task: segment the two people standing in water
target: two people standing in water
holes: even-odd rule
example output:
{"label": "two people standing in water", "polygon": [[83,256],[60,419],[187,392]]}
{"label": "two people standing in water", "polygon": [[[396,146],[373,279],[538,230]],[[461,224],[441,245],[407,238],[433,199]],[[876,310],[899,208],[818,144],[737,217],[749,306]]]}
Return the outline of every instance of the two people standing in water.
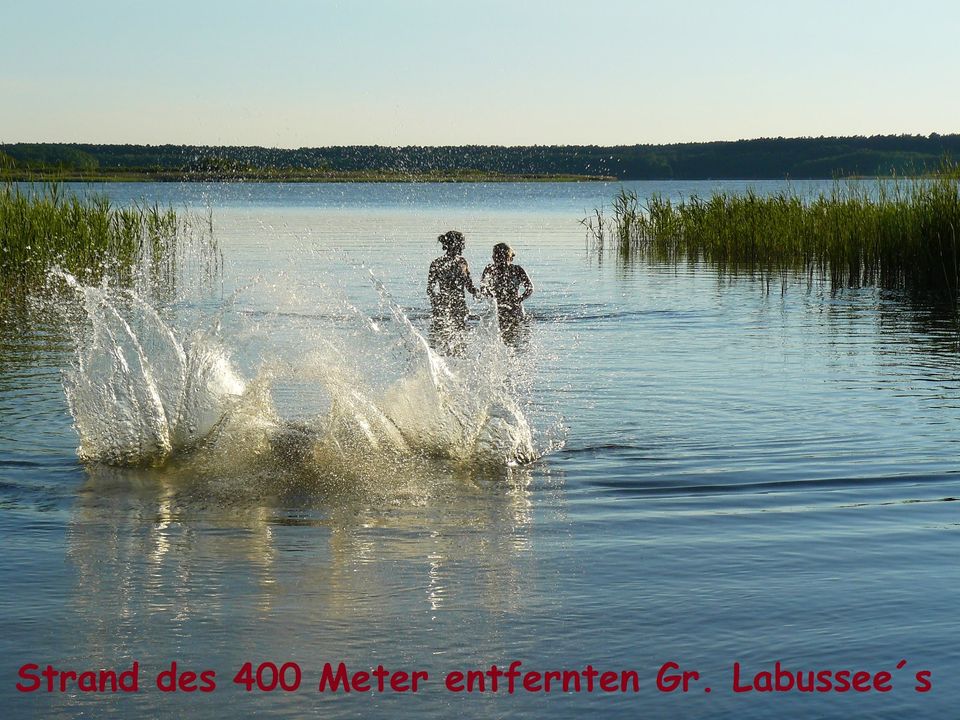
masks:
{"label": "two people standing in water", "polygon": [[496,299],[499,327],[504,343],[516,346],[520,340],[525,314],[521,303],[533,293],[534,287],[523,267],[513,264],[514,252],[506,243],[498,243],[493,250],[493,261],[483,271],[479,288],[474,285],[466,259],[462,256],[465,246],[464,234],[450,230],[437,238],[446,253],[431,263],[428,275],[427,290],[432,309],[430,338],[432,346],[439,351],[449,355],[459,354],[463,350],[467,316],[466,291],[475,296],[482,295]]}

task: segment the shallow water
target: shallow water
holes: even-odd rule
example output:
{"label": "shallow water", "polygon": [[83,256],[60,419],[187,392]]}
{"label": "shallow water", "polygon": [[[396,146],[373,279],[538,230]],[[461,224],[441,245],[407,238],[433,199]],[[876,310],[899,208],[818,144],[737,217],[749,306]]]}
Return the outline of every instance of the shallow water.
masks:
{"label": "shallow water", "polygon": [[[291,716],[356,717],[581,717],[589,713],[628,717],[954,717],[957,697],[957,463],[960,384],[957,325],[924,301],[872,289],[838,292],[801,283],[768,291],[750,278],[721,278],[705,267],[622,266],[588,256],[579,219],[617,192],[612,184],[474,185],[147,185],[105,185],[118,202],[143,197],[212,212],[225,267],[216,283],[185,277],[175,298],[143,297],[188,353],[197,330],[209,330],[244,388],[267,388],[230,417],[241,418],[208,445],[179,448],[136,468],[80,462],[61,371],[74,363],[73,327],[55,312],[7,310],[0,335],[0,563],[4,717]],[[453,227],[466,233],[469,265],[478,277],[494,242],[509,241],[536,284],[531,343],[525,354],[488,357],[489,343],[478,337],[475,354],[450,365],[460,383],[441,392],[457,406],[493,397],[469,418],[516,401],[541,459],[517,466],[492,461],[459,433],[441,433],[428,452],[384,450],[382,433],[333,446],[315,441],[344,417],[375,417],[368,403],[337,413],[352,388],[395,420],[398,396],[413,416],[448,427],[452,420],[428,402],[437,386],[410,382],[428,356],[415,347],[430,313],[423,288],[438,234]],[[527,670],[637,670],[639,693],[451,693],[443,688],[446,673],[517,661]],[[732,664],[739,660],[748,678],[779,660],[792,669],[890,671],[892,692],[733,693]],[[28,662],[77,670],[128,667],[141,663],[140,693],[17,693],[17,669]],[[342,661],[353,669],[426,670],[431,677],[418,693],[318,693],[323,663]],[[298,662],[304,679],[298,692],[246,692],[231,681],[244,662]],[[160,693],[152,678],[176,659],[181,669],[216,670],[216,691]],[[656,671],[669,660],[703,674],[687,693],[657,691]],[[740,190],[746,183],[634,183],[640,195]],[[930,692],[914,691],[919,670],[932,671]],[[155,332],[144,352],[170,358]],[[154,326],[141,319],[130,327],[142,341]],[[89,408],[113,408],[103,394]],[[763,193],[783,186],[752,183]]]}

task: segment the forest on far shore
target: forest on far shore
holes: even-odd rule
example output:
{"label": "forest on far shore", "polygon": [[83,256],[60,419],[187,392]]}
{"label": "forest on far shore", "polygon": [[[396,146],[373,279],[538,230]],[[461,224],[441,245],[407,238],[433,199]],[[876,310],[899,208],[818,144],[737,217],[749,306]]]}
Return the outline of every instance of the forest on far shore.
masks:
{"label": "forest on far shore", "polygon": [[916,175],[936,170],[945,159],[960,159],[960,134],[888,135],[881,136],[778,138],[656,145],[650,144],[611,146],[578,145],[528,146],[342,146],[288,149],[247,146],[121,145],[73,143],[0,143],[0,178],[15,179],[56,176],[66,179],[132,179],[181,180],[229,179],[322,181],[327,180],[402,180],[589,179],[650,180],[826,178],[848,176]]}

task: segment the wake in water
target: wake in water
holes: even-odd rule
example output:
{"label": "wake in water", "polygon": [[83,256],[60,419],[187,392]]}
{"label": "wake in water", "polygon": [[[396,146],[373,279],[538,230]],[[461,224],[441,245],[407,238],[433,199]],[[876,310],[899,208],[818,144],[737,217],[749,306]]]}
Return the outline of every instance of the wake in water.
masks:
{"label": "wake in water", "polygon": [[[189,330],[180,330],[176,311],[155,306],[132,290],[84,286],[62,271],[56,277],[68,286],[82,309],[70,326],[77,346],[74,364],[64,372],[64,388],[80,441],[79,455],[86,461],[112,465],[163,465],[186,458],[192,464],[238,468],[266,460],[345,477],[388,473],[405,464],[437,460],[462,464],[503,467],[529,463],[558,443],[547,438],[537,442],[524,408],[530,402],[522,363],[500,341],[494,308],[486,308],[463,356],[455,359],[439,356],[380,281],[370,275],[379,305],[377,316],[366,314],[346,301],[337,301],[337,311],[307,314],[305,327],[285,330],[279,342],[263,338],[264,347],[288,345],[287,351],[261,352],[247,378],[239,371],[221,330],[225,314],[241,315],[236,298]],[[275,315],[266,314],[266,326],[276,328]]]}

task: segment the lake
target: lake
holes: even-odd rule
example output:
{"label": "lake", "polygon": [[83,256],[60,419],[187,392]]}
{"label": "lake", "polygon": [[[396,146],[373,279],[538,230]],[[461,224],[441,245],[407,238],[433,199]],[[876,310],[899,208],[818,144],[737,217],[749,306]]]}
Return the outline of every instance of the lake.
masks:
{"label": "lake", "polygon": [[[212,219],[218,252],[181,247],[176,284],[157,290],[146,277],[133,294],[106,288],[71,288],[58,300],[5,308],[0,327],[0,614],[3,717],[587,717],[956,717],[957,637],[960,360],[957,318],[923,299],[870,287],[836,292],[816,280],[772,287],[696,264],[623,263],[590,252],[580,220],[616,195],[618,183],[497,184],[109,184],[95,187],[121,204],[146,199]],[[470,340],[463,357],[444,358],[427,351],[426,267],[440,252],[436,237],[451,228],[466,234],[466,257],[477,280],[495,243],[508,242],[533,280],[528,344],[516,352],[502,346],[486,303],[471,303]],[[41,669],[125,671],[138,662],[139,692],[80,692],[73,681],[48,693]],[[641,196],[783,189],[784,182],[625,182]],[[781,669],[831,673],[818,692],[763,692],[762,676]],[[402,671],[385,685],[319,692],[324,665],[351,672]],[[183,685],[163,693],[154,680],[175,661]],[[504,670],[521,661],[513,694],[502,675],[493,693],[491,665]],[[41,690],[19,693],[20,668],[31,662]],[[691,672],[687,691],[670,684],[670,661]],[[870,674],[853,689],[840,682],[843,670]],[[588,668],[617,675],[599,684],[587,690]],[[428,674],[415,693],[409,687],[415,670]],[[806,194],[826,185],[807,181],[793,186]]]}

